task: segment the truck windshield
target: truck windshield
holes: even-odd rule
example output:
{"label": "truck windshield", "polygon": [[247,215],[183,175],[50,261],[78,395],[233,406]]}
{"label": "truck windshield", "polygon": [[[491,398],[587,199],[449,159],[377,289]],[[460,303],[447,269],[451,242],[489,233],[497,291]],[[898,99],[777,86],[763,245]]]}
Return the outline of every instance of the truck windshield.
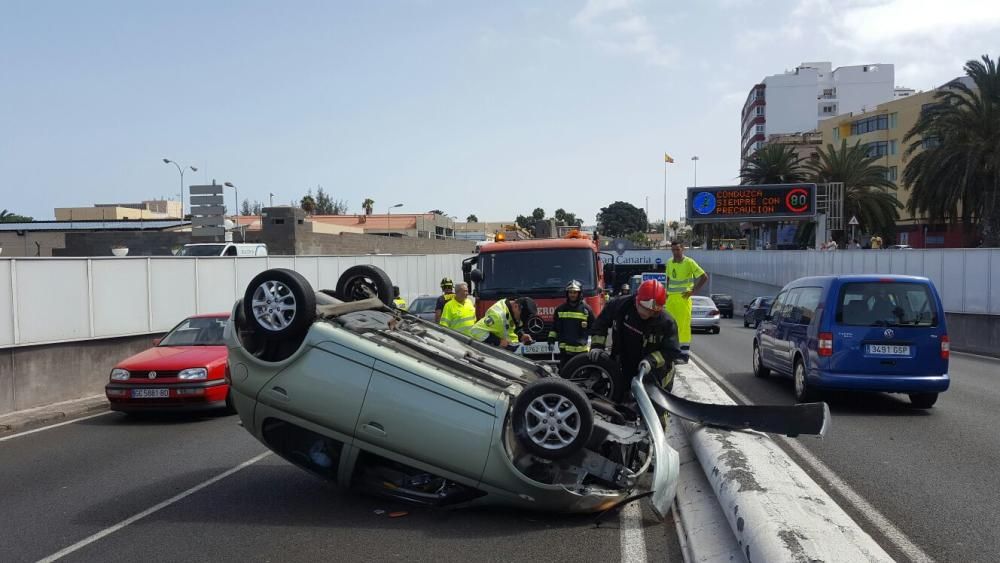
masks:
{"label": "truck windshield", "polygon": [[187,246],[183,247],[179,253],[180,256],[220,256],[225,245],[218,244],[220,245],[207,245]]}
{"label": "truck windshield", "polygon": [[570,281],[577,280],[582,284],[584,292],[593,291],[596,286],[595,256],[592,251],[582,248],[535,250],[481,253],[478,262],[484,277],[483,281],[479,286],[480,296],[492,292],[502,292],[508,294],[534,295],[551,293],[560,295]]}

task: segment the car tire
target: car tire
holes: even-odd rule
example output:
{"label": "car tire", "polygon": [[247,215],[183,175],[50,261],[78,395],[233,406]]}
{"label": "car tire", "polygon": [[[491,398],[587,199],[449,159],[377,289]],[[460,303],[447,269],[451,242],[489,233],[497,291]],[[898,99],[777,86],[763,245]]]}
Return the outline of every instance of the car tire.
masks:
{"label": "car tire", "polygon": [[763,365],[760,348],[758,344],[754,342],[753,351],[753,356],[752,363],[754,376],[760,378],[765,378],[769,376],[771,372],[770,368]]}
{"label": "car tire", "polygon": [[561,368],[559,373],[561,378],[577,385],[586,391],[608,399],[614,402],[620,402],[624,393],[624,382],[622,381],[620,368],[617,362],[610,357],[606,357],[596,362],[590,359],[588,355],[584,353],[573,357]]}
{"label": "car tire", "polygon": [[712,327],[711,332],[713,334],[719,334],[721,331],[721,327],[717,326],[713,326],[715,327]]}
{"label": "car tire", "polygon": [[514,434],[523,447],[538,457],[552,460],[564,458],[580,451],[588,442],[593,431],[594,422],[591,404],[581,389],[570,382],[557,378],[542,378],[531,383],[516,397],[511,415]]}
{"label": "car tire", "polygon": [[230,389],[227,394],[225,401],[225,405],[223,413],[229,415],[236,414],[237,411],[233,402],[232,397],[232,390]]}
{"label": "car tire", "polygon": [[252,279],[245,292],[243,300],[244,314],[248,323],[253,327],[255,333],[268,340],[281,340],[300,336],[311,326],[316,314],[315,294],[309,282],[299,273],[286,269],[270,269],[259,274]]}
{"label": "car tire", "polygon": [[923,409],[928,409],[933,407],[939,397],[939,393],[910,393],[909,397],[912,407]]}
{"label": "car tire", "polygon": [[336,285],[336,293],[339,299],[346,302],[357,301],[369,298],[376,297],[385,304],[391,306],[394,297],[392,283],[388,275],[381,269],[372,265],[359,265],[349,268],[341,274]]}
{"label": "car tire", "polygon": [[817,398],[817,393],[811,388],[806,380],[805,368],[801,359],[797,359],[794,364],[793,371],[794,391],[797,402],[802,403],[814,402]]}

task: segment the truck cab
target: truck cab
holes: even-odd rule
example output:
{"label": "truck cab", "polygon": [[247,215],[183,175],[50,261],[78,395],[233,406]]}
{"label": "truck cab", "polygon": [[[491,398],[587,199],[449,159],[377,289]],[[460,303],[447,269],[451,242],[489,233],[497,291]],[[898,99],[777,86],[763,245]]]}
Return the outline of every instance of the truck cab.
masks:
{"label": "truck cab", "polygon": [[552,323],[555,308],[565,301],[565,287],[574,279],[582,284],[582,297],[597,315],[603,306],[604,273],[596,241],[579,232],[572,232],[563,238],[499,241],[484,244],[477,255],[463,261],[463,278],[469,283],[476,300],[477,316],[482,317],[490,306],[501,298],[526,296],[534,299],[538,307],[538,315],[544,323],[544,329],[531,331],[536,340],[547,332]]}

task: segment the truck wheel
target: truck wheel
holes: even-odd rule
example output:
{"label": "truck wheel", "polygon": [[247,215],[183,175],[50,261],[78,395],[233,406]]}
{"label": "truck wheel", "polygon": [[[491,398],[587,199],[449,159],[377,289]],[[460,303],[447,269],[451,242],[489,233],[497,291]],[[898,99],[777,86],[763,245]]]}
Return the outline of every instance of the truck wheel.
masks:
{"label": "truck wheel", "polygon": [[592,407],[583,392],[573,384],[558,378],[543,378],[530,383],[516,398],[511,414],[514,433],[520,444],[533,454],[539,457],[552,460],[564,458],[581,450],[588,442],[592,433],[594,424]]}
{"label": "truck wheel", "polygon": [[244,314],[256,333],[268,340],[282,340],[301,336],[311,325],[316,315],[315,293],[307,280],[297,272],[286,269],[270,269],[259,274],[252,279],[245,292],[243,302]]}
{"label": "truck wheel", "polygon": [[336,285],[336,293],[339,299],[346,302],[357,301],[375,297],[387,305],[392,305],[393,293],[392,283],[388,275],[378,267],[371,265],[358,265],[349,268],[341,274]]}

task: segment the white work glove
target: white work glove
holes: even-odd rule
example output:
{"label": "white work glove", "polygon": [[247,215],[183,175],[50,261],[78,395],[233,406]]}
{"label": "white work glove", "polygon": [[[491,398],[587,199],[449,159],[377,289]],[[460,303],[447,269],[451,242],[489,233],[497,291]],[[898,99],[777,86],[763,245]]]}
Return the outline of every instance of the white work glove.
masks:
{"label": "white work glove", "polygon": [[608,356],[607,352],[602,348],[593,348],[588,352],[588,356],[591,361],[596,362],[600,361]]}
{"label": "white work glove", "polygon": [[638,368],[640,372],[650,373],[652,369],[652,365],[650,361],[644,358],[639,364]]}

